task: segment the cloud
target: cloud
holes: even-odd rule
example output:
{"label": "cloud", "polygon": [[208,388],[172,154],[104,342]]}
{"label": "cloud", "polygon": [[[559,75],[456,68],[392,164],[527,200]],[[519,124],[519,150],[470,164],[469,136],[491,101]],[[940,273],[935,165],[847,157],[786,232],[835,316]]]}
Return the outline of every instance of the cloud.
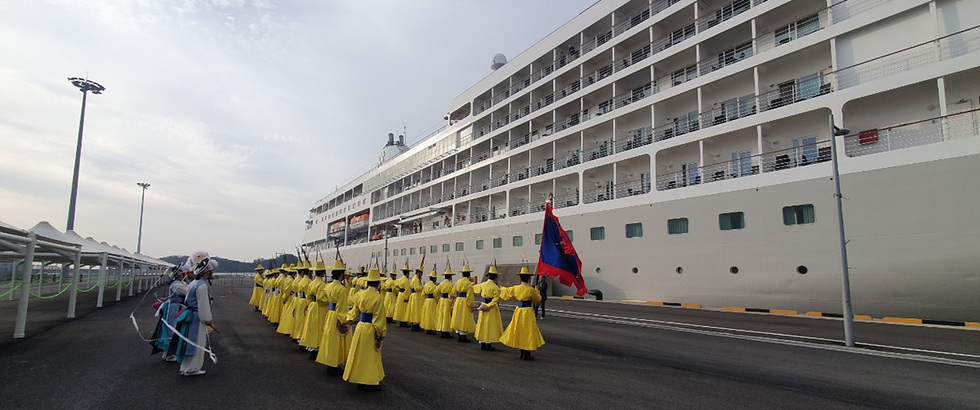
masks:
{"label": "cloud", "polygon": [[512,57],[592,3],[588,0],[545,2],[372,1],[288,2],[229,0],[54,1],[0,2],[0,38],[13,40],[0,42],[0,140],[5,156],[0,165],[0,219],[26,229],[43,219],[63,228],[71,184],[82,94],[65,80],[70,76],[87,76],[108,88],[103,95],[88,95],[75,225],[79,233],[135,251],[141,191],[135,182],[147,181],[142,251],[158,257],[204,249],[222,257],[249,259],[292,248],[302,240],[304,223],[314,202],[374,164],[389,131],[413,141],[439,126],[451,99],[488,74],[490,57],[498,51]]}

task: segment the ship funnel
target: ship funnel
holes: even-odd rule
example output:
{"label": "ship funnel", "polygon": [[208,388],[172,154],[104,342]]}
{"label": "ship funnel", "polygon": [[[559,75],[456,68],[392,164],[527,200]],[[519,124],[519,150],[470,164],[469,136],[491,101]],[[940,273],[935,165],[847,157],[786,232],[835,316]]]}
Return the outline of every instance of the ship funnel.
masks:
{"label": "ship funnel", "polygon": [[393,133],[389,133],[388,136],[388,140],[387,145],[389,146],[394,145],[394,135]]}
{"label": "ship funnel", "polygon": [[399,145],[404,146],[405,144],[405,139],[404,135],[399,135]]}

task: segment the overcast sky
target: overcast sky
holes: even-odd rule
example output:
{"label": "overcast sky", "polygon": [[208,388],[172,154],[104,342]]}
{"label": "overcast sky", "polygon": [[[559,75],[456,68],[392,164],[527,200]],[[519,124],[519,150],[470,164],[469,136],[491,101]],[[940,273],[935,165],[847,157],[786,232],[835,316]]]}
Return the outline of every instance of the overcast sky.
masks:
{"label": "overcast sky", "polygon": [[142,253],[156,257],[207,250],[214,256],[249,260],[291,250],[301,242],[306,218],[317,200],[374,165],[389,132],[405,135],[410,143],[441,126],[451,100],[490,73],[490,61],[497,51],[511,59],[596,2],[592,0],[488,1],[452,0],[354,1],[142,0],[40,1],[0,0],[0,220],[27,230],[44,219],[60,230],[65,230],[82,94],[65,78],[86,77],[107,87],[103,94],[88,96],[74,231],[136,252],[142,180],[150,183],[145,202]]}

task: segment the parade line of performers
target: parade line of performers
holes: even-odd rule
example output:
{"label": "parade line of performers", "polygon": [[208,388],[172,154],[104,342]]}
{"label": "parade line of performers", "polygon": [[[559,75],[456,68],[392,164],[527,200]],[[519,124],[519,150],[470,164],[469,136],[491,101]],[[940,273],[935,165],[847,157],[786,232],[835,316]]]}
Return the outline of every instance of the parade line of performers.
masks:
{"label": "parade line of performers", "polygon": [[[541,301],[539,291],[529,285],[531,274],[525,266],[519,273],[521,283],[512,287],[498,288],[496,266],[490,266],[484,282],[474,285],[470,278],[471,272],[468,266],[463,267],[460,279],[453,283],[454,272],[447,266],[440,283],[434,266],[423,285],[424,267],[420,264],[414,271],[405,264],[400,279],[394,269],[387,278],[376,268],[349,274],[338,254],[327,278],[328,269],[320,259],[312,267],[308,260],[271,269],[267,272],[261,264],[255,268],[253,293],[249,303],[275,324],[277,333],[288,335],[309,352],[311,359],[326,366],[328,374],[343,375],[344,380],[358,385],[359,389],[376,390],[385,376],[381,354],[389,323],[399,322],[399,326],[447,338],[455,338],[462,343],[471,343],[470,334],[480,343],[481,350],[493,351],[497,342],[520,350],[521,359],[534,360],[532,352],[545,344],[531,307]],[[498,301],[516,299],[518,304],[510,324],[503,330]],[[474,321],[473,311],[479,311],[478,320]]]}

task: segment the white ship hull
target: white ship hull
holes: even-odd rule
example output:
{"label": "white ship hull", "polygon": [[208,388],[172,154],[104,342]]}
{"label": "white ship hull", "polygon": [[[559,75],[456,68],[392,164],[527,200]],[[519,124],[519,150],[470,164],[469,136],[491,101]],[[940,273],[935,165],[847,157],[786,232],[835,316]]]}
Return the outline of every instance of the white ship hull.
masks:
{"label": "white ship hull", "polygon": [[[805,1],[729,2],[673,2],[650,6],[651,13],[642,19],[646,2],[602,1],[454,100],[449,126],[320,201],[312,210],[303,244],[316,247],[341,246],[345,260],[358,266],[388,259],[390,266],[417,265],[423,252],[443,269],[447,256],[458,269],[464,255],[476,271],[491,263],[536,265],[544,196],[554,191],[556,212],[581,257],[586,285],[609,298],[698,304],[707,307],[743,307],[838,313],[842,311],[841,249],[829,143],[832,120],[855,131],[838,142],[853,313],[877,317],[914,317],[950,321],[980,320],[980,252],[980,186],[972,177],[980,174],[980,143],[976,105],[980,100],[980,28],[980,5],[962,1],[893,1],[851,0],[836,8]],[[369,212],[369,231],[326,237],[326,226]],[[598,45],[590,42],[609,16],[634,26]],[[739,44],[739,35],[749,39],[750,57],[726,61],[722,49]],[[674,40],[670,29],[683,26],[689,9],[697,34]],[[904,44],[889,44],[896,34],[915,30],[933,30]],[[613,68],[596,81],[587,74],[606,60],[609,52]],[[565,61],[568,38],[581,39],[575,61]],[[785,21],[798,34],[810,23],[821,26],[805,35],[782,37]],[[556,294],[572,294],[574,289],[552,286]],[[705,23],[704,16],[718,15],[721,23]],[[693,63],[694,75],[676,68]],[[525,70],[539,81],[524,84]],[[742,14],[722,14],[733,6]],[[665,31],[673,45],[659,40]],[[592,104],[609,97],[611,105]]]}

